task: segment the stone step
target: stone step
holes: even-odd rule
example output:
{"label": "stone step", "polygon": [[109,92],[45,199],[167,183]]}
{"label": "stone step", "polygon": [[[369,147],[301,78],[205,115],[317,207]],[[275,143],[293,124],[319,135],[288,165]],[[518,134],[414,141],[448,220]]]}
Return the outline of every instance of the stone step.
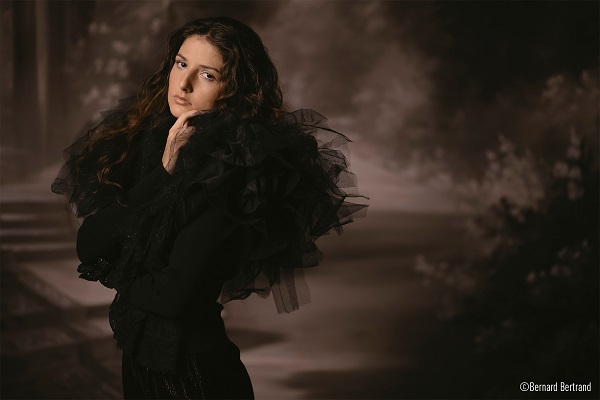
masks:
{"label": "stone step", "polygon": [[114,297],[114,291],[103,286],[96,282],[91,282],[79,278],[79,274],[76,270],[80,261],[73,257],[60,261],[54,261],[18,263],[11,262],[1,269],[1,280],[0,305],[3,329],[16,329],[37,327],[41,328],[59,323],[66,324],[86,318],[100,317],[106,319],[109,307]]}
{"label": "stone step", "polygon": [[16,262],[41,261],[47,261],[62,260],[76,257],[75,244],[73,240],[68,241],[44,242],[20,243],[1,243],[0,248],[3,257],[9,257]]}
{"label": "stone step", "polygon": [[59,240],[74,242],[76,236],[74,231],[68,226],[57,227],[51,228],[47,227],[41,228],[7,228],[3,226],[0,230],[0,241],[4,244],[15,244],[41,242],[52,242]]}
{"label": "stone step", "polygon": [[61,202],[43,199],[22,199],[14,200],[10,200],[2,200],[0,206],[2,213],[17,214],[33,214],[37,215],[42,214],[52,214],[63,215],[69,213],[63,202]]}
{"label": "stone step", "polygon": [[0,187],[0,244],[2,268],[0,268],[0,312],[2,331],[0,336],[2,375],[1,398],[48,398],[79,399],[84,398],[115,399],[122,398],[120,379],[120,365],[121,353],[116,346],[108,322],[108,307],[115,293],[97,283],[79,279],[76,269],[79,264],[75,251],[75,239],[78,223],[67,211],[64,199],[49,192],[49,179],[43,179],[43,184],[5,184]]}
{"label": "stone step", "polygon": [[64,260],[13,264],[2,270],[3,283],[14,285],[17,291],[24,293],[30,297],[36,299],[54,309],[59,310],[64,314],[79,315],[93,315],[99,312],[106,312],[115,295],[114,290],[106,288],[97,282],[92,282],[79,278],[79,274],[76,270],[80,262],[77,258],[71,257]]}
{"label": "stone step", "polygon": [[[26,358],[30,359],[34,357],[42,358],[53,353],[63,353],[65,348],[70,347],[78,347],[88,341],[92,340],[110,342],[106,339],[113,337],[109,329],[102,329],[100,323],[94,319],[87,320],[82,318],[65,324],[61,321],[57,320],[55,324],[43,327],[24,328],[8,330],[4,332],[1,339],[2,343],[2,355],[4,359],[21,358]],[[106,316],[103,321],[108,325]]]}
{"label": "stone step", "polygon": [[[2,398],[44,398],[51,393],[54,398],[80,398],[77,393],[91,393],[82,386],[92,385],[94,390],[98,390],[98,398],[118,398],[120,390],[119,371],[113,369],[122,355],[116,347],[108,322],[108,303],[111,296],[100,296],[84,297],[101,285],[79,279],[73,270],[76,260],[64,262],[18,264],[12,263],[1,270],[1,305],[2,333],[0,338],[2,351]],[[64,388],[51,385],[53,380],[60,383]],[[68,376],[61,375],[69,371]],[[102,387],[97,387],[100,382]]]}
{"label": "stone step", "polygon": [[[89,368],[84,367],[80,364],[68,368],[60,367],[35,375],[26,375],[20,383],[2,383],[2,398],[11,399],[71,399],[75,400],[86,399],[101,399],[106,400],[123,398],[121,387],[120,376],[107,378],[106,373],[98,374]],[[111,363],[118,373],[120,364],[119,360]],[[104,361],[95,362],[95,368],[104,367]]]}
{"label": "stone step", "polygon": [[32,212],[24,213],[8,213],[3,210],[0,216],[0,226],[2,229],[23,228],[42,228],[60,226],[71,226],[75,225],[75,220],[70,218],[65,212],[53,213],[37,214]]}
{"label": "stone step", "polygon": [[[84,318],[93,318],[102,317],[106,318],[109,310],[109,305],[85,307],[77,307],[66,310],[60,310],[55,308],[41,307],[32,299],[28,299],[21,303],[26,303],[26,306],[20,305],[16,313],[12,310],[5,312],[3,310],[2,322],[4,329],[10,329],[37,328],[39,329],[59,323],[69,323]],[[7,311],[10,307],[3,307]],[[24,306],[28,309],[23,310]]]}
{"label": "stone step", "polygon": [[2,345],[3,385],[3,393],[6,386],[26,384],[28,379],[33,376],[43,376],[49,374],[54,374],[56,370],[74,370],[84,366],[93,375],[100,373],[105,375],[111,372],[116,376],[119,372],[102,370],[103,362],[119,359],[121,355],[115,344],[106,316],[99,318],[74,320],[66,324],[59,320],[56,324],[43,327],[26,328],[4,331],[1,340]]}

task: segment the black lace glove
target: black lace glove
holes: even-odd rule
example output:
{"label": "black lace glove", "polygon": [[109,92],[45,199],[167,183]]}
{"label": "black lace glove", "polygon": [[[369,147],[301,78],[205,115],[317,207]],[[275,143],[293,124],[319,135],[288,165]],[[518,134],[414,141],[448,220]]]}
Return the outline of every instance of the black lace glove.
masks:
{"label": "black lace glove", "polygon": [[113,264],[101,257],[97,262],[92,265],[81,263],[76,270],[80,273],[79,277],[86,280],[91,281],[97,281],[101,283],[105,286],[109,288],[115,288],[111,278],[111,273],[114,268]]}

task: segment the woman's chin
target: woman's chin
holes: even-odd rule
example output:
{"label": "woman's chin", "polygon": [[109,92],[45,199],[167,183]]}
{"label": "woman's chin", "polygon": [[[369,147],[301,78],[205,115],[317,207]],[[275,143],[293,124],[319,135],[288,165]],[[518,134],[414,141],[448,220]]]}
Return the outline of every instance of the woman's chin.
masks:
{"label": "woman's chin", "polygon": [[179,118],[185,111],[191,110],[191,106],[184,106],[176,104],[170,103],[169,104],[170,112],[175,118]]}

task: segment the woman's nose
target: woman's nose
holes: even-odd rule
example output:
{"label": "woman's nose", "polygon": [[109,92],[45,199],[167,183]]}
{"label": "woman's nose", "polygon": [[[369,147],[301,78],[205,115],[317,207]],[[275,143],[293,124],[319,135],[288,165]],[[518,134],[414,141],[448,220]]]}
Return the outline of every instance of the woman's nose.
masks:
{"label": "woman's nose", "polygon": [[192,90],[191,79],[190,75],[188,74],[184,74],[181,79],[179,84],[179,88],[184,91],[186,92],[190,92]]}

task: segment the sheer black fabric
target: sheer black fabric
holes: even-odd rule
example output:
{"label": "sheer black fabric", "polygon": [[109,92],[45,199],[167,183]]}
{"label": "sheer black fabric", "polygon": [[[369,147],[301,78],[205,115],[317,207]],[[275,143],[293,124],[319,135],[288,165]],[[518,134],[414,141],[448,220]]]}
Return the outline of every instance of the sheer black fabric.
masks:
{"label": "sheer black fabric", "polygon": [[[324,117],[309,109],[288,114],[271,124],[258,124],[238,119],[233,111],[212,111],[189,121],[196,131],[181,150],[172,175],[162,177],[150,196],[134,194],[135,185],[159,170],[168,131],[175,121],[172,115],[147,121],[135,136],[115,135],[107,139],[101,137],[107,128],[115,127],[125,115],[125,111],[117,110],[105,116],[103,123],[86,134],[65,151],[65,164],[52,186],[54,192],[66,195],[78,216],[88,216],[99,211],[105,212],[117,202],[128,208],[110,227],[110,235],[119,245],[107,247],[118,249],[78,268],[83,279],[96,280],[118,291],[110,310],[109,319],[117,344],[134,364],[156,372],[174,374],[183,352],[190,348],[203,351],[224,341],[226,336],[220,313],[222,306],[215,303],[210,294],[216,289],[215,299],[221,287],[221,302],[243,298],[255,292],[264,297],[272,292],[279,312],[298,309],[303,294],[294,278],[302,268],[317,265],[322,257],[314,241],[332,229],[340,233],[344,224],[352,221],[352,215],[366,206],[347,201],[356,196],[354,175],[349,172],[347,160],[341,150],[349,140],[328,127]],[[203,277],[211,281],[189,309],[197,313],[197,323],[189,318],[175,318],[136,308],[127,298],[129,288],[143,276],[167,269],[174,243],[187,227],[210,209],[210,217],[200,220],[221,221],[218,229],[212,223],[203,230],[212,232],[230,224],[235,232],[211,260],[192,260],[194,265],[218,265],[215,271]],[[98,171],[126,147],[128,156],[109,173],[109,183],[98,182]],[[195,332],[202,336],[200,345],[186,346],[187,342],[201,339],[188,333]],[[198,235],[198,248],[206,245]]]}
{"label": "sheer black fabric", "polygon": [[[300,110],[284,116],[273,124],[265,125],[239,120],[232,111],[214,111],[198,116],[189,122],[197,130],[181,151],[172,177],[155,197],[134,208],[115,230],[123,249],[115,261],[112,280],[118,290],[123,290],[133,278],[147,272],[164,268],[174,238],[181,227],[200,210],[210,204],[218,207],[240,226],[238,259],[232,275],[225,283],[222,294],[222,302],[244,298],[254,292],[266,297],[272,290],[278,311],[292,311],[300,307],[293,276],[296,269],[318,265],[322,257],[314,241],[331,230],[341,233],[343,225],[352,221],[352,215],[367,206],[348,202],[353,197],[358,197],[355,178],[342,151],[349,141],[347,137],[329,128],[323,116],[311,110]],[[52,187],[53,191],[66,195],[79,216],[89,215],[106,204],[119,200],[138,175],[156,166],[150,160],[161,160],[155,155],[162,153],[165,138],[175,118],[167,117],[148,125],[142,133],[129,140],[117,135],[109,140],[97,140],[102,125],[90,132],[65,151],[66,163]],[[123,145],[131,146],[129,156],[110,174],[110,179],[121,186],[99,184],[96,174],[99,158],[112,156]],[[109,126],[124,115],[119,110],[108,115],[103,124]]]}
{"label": "sheer black fabric", "polygon": [[[84,217],[119,200],[128,187],[132,185],[135,178],[142,172],[137,170],[141,148],[139,141],[144,135],[139,134],[129,138],[124,135],[118,135],[108,138],[104,138],[102,133],[109,129],[117,127],[122,120],[126,118],[126,110],[133,104],[134,98],[130,98],[122,100],[117,110],[103,113],[103,120],[99,125],[89,130],[63,152],[65,162],[52,186],[52,191],[67,197],[68,203],[74,210],[78,217]],[[110,185],[98,182],[98,172],[107,162],[111,162],[117,159],[121,149],[130,148],[128,157],[113,170],[109,178],[119,185]]]}

